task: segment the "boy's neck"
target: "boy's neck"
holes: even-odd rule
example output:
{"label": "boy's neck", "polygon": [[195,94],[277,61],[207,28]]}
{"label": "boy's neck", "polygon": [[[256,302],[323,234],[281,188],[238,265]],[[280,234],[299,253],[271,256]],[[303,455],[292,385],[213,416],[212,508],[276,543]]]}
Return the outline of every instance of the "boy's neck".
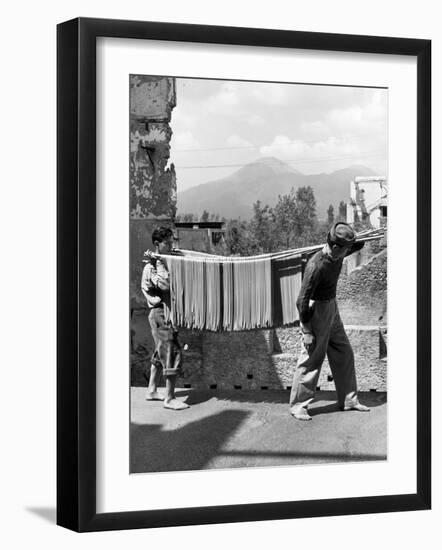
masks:
{"label": "boy's neck", "polygon": [[325,244],[322,250],[323,253],[331,258],[332,256],[331,249],[329,245],[328,246],[328,242],[327,244]]}

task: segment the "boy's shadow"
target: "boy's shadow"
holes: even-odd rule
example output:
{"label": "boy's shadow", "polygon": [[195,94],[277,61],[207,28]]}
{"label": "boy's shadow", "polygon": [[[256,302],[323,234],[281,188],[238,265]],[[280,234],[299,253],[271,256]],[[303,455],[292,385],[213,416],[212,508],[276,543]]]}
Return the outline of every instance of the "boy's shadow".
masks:
{"label": "boy's shadow", "polygon": [[[327,414],[339,412],[342,412],[337,402],[335,393],[326,391],[328,395],[324,398],[328,401],[317,406],[312,405],[309,409],[309,413],[311,416],[315,416],[323,414]],[[386,392],[359,392],[359,400],[362,404],[368,406],[371,410],[386,403],[387,399],[387,395]]]}
{"label": "boy's shadow", "polygon": [[184,388],[176,388],[175,391],[177,398],[182,399],[190,406],[201,404],[209,401],[212,399],[217,397],[217,392],[215,391],[212,392],[200,390],[201,391]]}
{"label": "boy's shadow", "polygon": [[340,411],[339,407],[337,402],[333,402],[327,404],[316,407],[313,407],[309,409],[309,413],[311,417],[319,415],[331,413]]}

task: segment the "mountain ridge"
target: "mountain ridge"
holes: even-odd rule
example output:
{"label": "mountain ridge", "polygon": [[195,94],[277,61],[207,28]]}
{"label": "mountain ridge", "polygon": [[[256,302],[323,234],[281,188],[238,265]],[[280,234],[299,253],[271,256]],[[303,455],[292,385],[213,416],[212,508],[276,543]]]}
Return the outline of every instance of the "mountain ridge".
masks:
{"label": "mountain ridge", "polygon": [[253,203],[260,199],[262,204],[267,204],[272,207],[276,204],[279,195],[288,194],[290,190],[309,185],[313,188],[317,204],[317,214],[319,219],[325,219],[328,206],[332,204],[336,211],[340,201],[347,202],[350,196],[350,181],[357,176],[370,176],[377,175],[374,171],[364,165],[354,165],[328,173],[312,174],[306,175],[280,160],[274,157],[264,157],[244,166],[229,176],[220,179],[209,181],[178,193],[178,214],[191,213],[200,216],[205,209],[212,214],[218,214],[227,218],[238,218],[249,219],[253,213]]}

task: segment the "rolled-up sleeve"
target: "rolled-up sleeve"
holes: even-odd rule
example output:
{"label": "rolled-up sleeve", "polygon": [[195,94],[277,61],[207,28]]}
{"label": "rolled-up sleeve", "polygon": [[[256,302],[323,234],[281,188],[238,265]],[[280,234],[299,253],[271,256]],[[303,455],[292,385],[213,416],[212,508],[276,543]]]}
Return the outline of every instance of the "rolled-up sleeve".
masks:
{"label": "rolled-up sleeve", "polygon": [[151,263],[147,263],[143,270],[141,282],[141,287],[144,293],[147,292],[153,288],[159,289],[165,291],[169,290],[170,286],[169,275],[167,268],[165,264],[162,260],[158,259],[156,262],[156,267]]}
{"label": "rolled-up sleeve", "polygon": [[155,275],[151,277],[155,285],[161,290],[166,291],[170,289],[169,273],[167,269],[166,265],[162,259],[157,259],[157,267]]}
{"label": "rolled-up sleeve", "polygon": [[151,264],[147,263],[144,267],[142,274],[141,283],[141,289],[143,293],[143,294],[148,302],[149,304],[149,292],[152,288],[152,284],[150,280],[150,275],[153,268],[152,268]]}
{"label": "rolled-up sleeve", "polygon": [[141,283],[141,288],[143,292],[148,292],[152,286],[151,282],[150,281],[150,276],[152,269],[152,268],[151,264],[147,263],[144,267],[142,274]]}
{"label": "rolled-up sleeve", "polygon": [[320,274],[317,264],[313,261],[309,261],[306,266],[300,292],[296,303],[299,313],[301,322],[306,323],[310,321],[311,315],[311,311],[309,306],[309,302],[319,282]]}

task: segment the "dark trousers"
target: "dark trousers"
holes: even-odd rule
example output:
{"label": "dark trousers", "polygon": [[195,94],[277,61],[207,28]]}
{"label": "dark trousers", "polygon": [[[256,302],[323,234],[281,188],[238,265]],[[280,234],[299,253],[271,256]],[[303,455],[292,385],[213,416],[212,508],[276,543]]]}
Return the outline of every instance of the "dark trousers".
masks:
{"label": "dark trousers", "polygon": [[354,363],[354,354],[343,325],[335,299],[327,301],[314,301],[311,325],[314,338],[314,342],[308,349],[304,346],[298,360],[294,375],[290,399],[290,407],[294,412],[307,407],[314,397],[322,365],[326,355],[327,355],[337,391],[338,402],[340,406],[350,406],[358,402],[356,377]]}

